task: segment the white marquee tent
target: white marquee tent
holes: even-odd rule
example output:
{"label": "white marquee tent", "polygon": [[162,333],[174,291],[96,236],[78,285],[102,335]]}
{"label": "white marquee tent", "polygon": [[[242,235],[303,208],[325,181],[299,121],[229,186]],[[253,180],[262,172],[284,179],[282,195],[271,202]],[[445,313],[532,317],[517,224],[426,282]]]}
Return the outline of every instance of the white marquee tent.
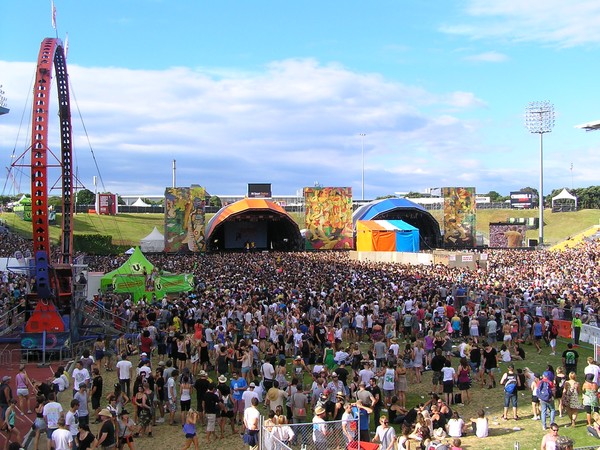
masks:
{"label": "white marquee tent", "polygon": [[148,207],[152,206],[148,204],[143,201],[140,196],[131,206],[142,207]]}
{"label": "white marquee tent", "polygon": [[151,253],[160,252],[164,251],[165,244],[164,239],[164,235],[158,231],[157,227],[154,227],[153,231],[145,237],[140,241],[140,248],[143,253]]}
{"label": "white marquee tent", "polygon": [[552,198],[552,206],[553,212],[555,209],[560,210],[577,210],[577,197],[569,193],[566,188],[564,188],[559,194]]}

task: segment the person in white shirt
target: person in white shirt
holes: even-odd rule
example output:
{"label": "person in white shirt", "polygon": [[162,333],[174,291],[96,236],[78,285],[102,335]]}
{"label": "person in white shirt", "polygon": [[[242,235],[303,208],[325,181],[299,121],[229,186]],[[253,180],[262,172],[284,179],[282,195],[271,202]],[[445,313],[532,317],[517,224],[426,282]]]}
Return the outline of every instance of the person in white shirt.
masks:
{"label": "person in white shirt", "polygon": [[79,430],[79,419],[77,414],[80,404],[77,399],[73,399],[70,404],[70,408],[67,412],[65,418],[65,424],[70,433],[74,440]]}
{"label": "person in white shirt", "polygon": [[127,358],[127,354],[123,353],[121,356],[121,360],[117,362],[116,367],[118,371],[118,377],[122,392],[124,392],[130,399],[131,393],[131,380],[133,372],[133,366],[131,362]]}
{"label": "person in white shirt", "polygon": [[65,418],[61,417],[58,421],[58,427],[52,434],[51,440],[48,440],[48,449],[51,445],[55,450],[69,450],[73,448],[73,437],[70,431],[65,428]]}
{"label": "person in white shirt", "polygon": [[253,382],[249,384],[248,389],[243,392],[242,396],[242,400],[245,406],[244,410],[245,409],[249,408],[251,405],[252,398],[257,398],[260,402],[261,400],[259,396],[255,390],[257,385]]}
{"label": "person in white shirt", "polygon": [[591,356],[587,358],[587,360],[588,365],[584,368],[584,375],[590,374],[594,374],[594,378],[593,382],[597,384],[599,383],[600,373],[600,368],[596,363],[593,358]]}
{"label": "person in white shirt", "polygon": [[264,362],[261,368],[261,372],[263,377],[263,388],[267,391],[273,386],[273,382],[275,377],[275,370],[273,366],[273,363],[275,359],[273,356],[270,361],[268,360]]}
{"label": "person in white shirt", "polygon": [[63,409],[60,403],[56,402],[54,393],[50,393],[48,396],[48,403],[45,404],[43,408],[43,416],[46,422],[47,428],[48,446],[48,450],[50,450],[52,441],[51,442],[51,437],[54,431],[58,429],[58,423],[59,419],[63,417]]}
{"label": "person in white shirt", "polygon": [[448,437],[458,438],[462,437],[465,426],[463,419],[459,415],[455,410],[452,414],[452,418],[449,420],[447,425],[448,431]]}
{"label": "person in white shirt", "polygon": [[176,368],[172,373],[166,384],[168,401],[167,405],[169,412],[169,425],[174,425],[174,420],[175,414],[177,410],[177,403],[178,399],[177,394],[176,380],[179,375],[179,372]]}
{"label": "person in white shirt", "polygon": [[485,416],[485,411],[482,409],[478,411],[478,418],[472,418],[471,421],[475,427],[475,435],[479,438],[483,438],[488,437],[489,429],[488,419]]}
{"label": "person in white shirt", "polygon": [[76,363],[76,367],[74,368],[72,373],[73,383],[73,395],[79,390],[79,385],[83,383],[83,384],[88,385],[91,377],[89,371],[83,367],[83,363],[80,359]]}

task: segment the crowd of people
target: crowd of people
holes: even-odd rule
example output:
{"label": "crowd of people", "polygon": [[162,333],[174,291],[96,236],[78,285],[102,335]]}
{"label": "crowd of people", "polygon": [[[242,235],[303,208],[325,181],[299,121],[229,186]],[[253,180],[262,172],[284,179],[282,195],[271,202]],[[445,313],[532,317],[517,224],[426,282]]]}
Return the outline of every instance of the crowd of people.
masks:
{"label": "crowd of people", "polygon": [[[12,395],[7,379],[0,390],[0,407],[5,411],[3,423],[10,425],[12,400],[20,402],[20,411],[36,415],[36,449],[40,430],[69,430],[60,439],[76,441],[79,449],[116,446],[134,449],[137,437],[152,437],[153,427],[164,423],[181,425],[184,431],[183,448],[199,447],[197,430],[203,428],[206,444],[239,432],[250,447],[257,445],[260,413],[265,416],[264,429],[279,440],[326,449],[333,429],[341,440],[379,441],[383,448],[418,449],[447,438],[454,449],[460,448],[460,440],[467,431],[482,439],[488,435],[488,420],[483,409],[473,418],[460,418],[456,405],[472,403],[471,389],[504,387],[504,420],[513,406],[512,419],[518,420],[516,391],[531,390],[532,418],[539,418],[543,428],[554,431],[555,399],[560,413],[568,414],[577,425],[577,412],[584,409],[590,430],[600,431],[593,416],[597,409],[598,371],[594,361],[587,362],[584,382],[579,385],[577,343],[562,355],[562,367],[548,367],[544,374],[510,369],[499,378],[498,364],[526,358],[523,343],[531,342],[537,352],[555,352],[557,332],[552,323],[559,319],[573,320],[574,329],[584,323],[596,324],[600,305],[598,285],[599,242],[590,241],[563,252],[504,250],[488,251],[487,267],[473,270],[443,266],[411,266],[351,261],[347,252],[245,253],[193,255],[148,255],[152,263],[163,271],[194,273],[196,284],[194,291],[160,299],[150,294],[136,303],[128,295],[100,294],[97,305],[114,313],[115,327],[123,331],[118,337],[99,338],[76,363],[69,381],[60,369],[50,381],[29,386],[26,377],[19,389],[37,390],[36,407],[30,410],[30,395]],[[20,304],[31,283],[24,277],[7,271],[2,274],[0,294],[4,307]],[[423,383],[423,372],[432,371],[430,397],[421,404],[406,404],[410,386]],[[87,257],[89,270],[109,271],[121,265],[125,257]],[[72,396],[71,407],[79,422],[59,410],[56,396]],[[101,376],[115,370],[119,382],[107,389]],[[100,424],[96,437],[89,429],[89,416]],[[327,423],[338,420],[339,429]],[[551,397],[545,395],[549,384]]]}

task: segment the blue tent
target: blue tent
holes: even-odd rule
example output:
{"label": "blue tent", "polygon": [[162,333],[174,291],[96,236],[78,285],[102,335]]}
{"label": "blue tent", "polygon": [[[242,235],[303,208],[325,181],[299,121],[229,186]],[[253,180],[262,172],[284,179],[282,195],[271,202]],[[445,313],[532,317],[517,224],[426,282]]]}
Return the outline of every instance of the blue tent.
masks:
{"label": "blue tent", "polygon": [[384,251],[407,252],[419,252],[419,230],[415,227],[401,220],[373,220],[371,221],[357,221],[357,235],[356,239],[357,251]]}

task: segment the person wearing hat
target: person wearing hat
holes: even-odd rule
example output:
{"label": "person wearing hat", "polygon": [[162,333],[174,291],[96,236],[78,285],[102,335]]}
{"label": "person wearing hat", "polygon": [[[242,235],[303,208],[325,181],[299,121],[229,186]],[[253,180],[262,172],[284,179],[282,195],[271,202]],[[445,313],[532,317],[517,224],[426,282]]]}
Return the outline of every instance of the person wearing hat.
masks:
{"label": "person wearing hat", "polygon": [[556,439],[555,446],[555,450],[573,450],[574,446],[574,442],[572,438],[567,436],[562,435],[564,436],[560,436]]}
{"label": "person wearing hat", "polygon": [[314,411],[314,414],[312,422],[313,424],[313,431],[312,435],[313,441],[315,445],[316,450],[326,450],[328,447],[327,440],[328,430],[327,425],[324,419],[326,412],[324,408],[320,406],[317,406]]}
{"label": "person wearing hat", "polygon": [[204,395],[208,389],[210,382],[208,379],[208,375],[205,370],[201,370],[198,377],[194,383],[194,391],[196,392],[196,396],[197,404],[196,409],[198,413],[198,420],[201,424],[205,424],[205,418],[204,411],[203,407]]}
{"label": "person wearing hat", "polygon": [[133,437],[136,430],[136,425],[134,421],[130,418],[129,412],[124,408],[119,415],[117,419],[118,440],[119,448],[123,448],[126,444],[130,450],[136,449],[133,443]]}
{"label": "person wearing hat", "polygon": [[[252,398],[257,398],[260,403],[260,398],[258,394],[255,389],[256,389],[256,385],[253,381],[249,385],[247,390],[243,392],[242,399],[244,403],[244,412],[251,404]],[[242,415],[243,417],[243,412]]]}
{"label": "person wearing hat", "polygon": [[98,432],[97,441],[97,446],[104,450],[111,450],[115,449],[116,445],[116,433],[112,415],[110,411],[106,408],[101,410],[98,414],[102,421]]}

